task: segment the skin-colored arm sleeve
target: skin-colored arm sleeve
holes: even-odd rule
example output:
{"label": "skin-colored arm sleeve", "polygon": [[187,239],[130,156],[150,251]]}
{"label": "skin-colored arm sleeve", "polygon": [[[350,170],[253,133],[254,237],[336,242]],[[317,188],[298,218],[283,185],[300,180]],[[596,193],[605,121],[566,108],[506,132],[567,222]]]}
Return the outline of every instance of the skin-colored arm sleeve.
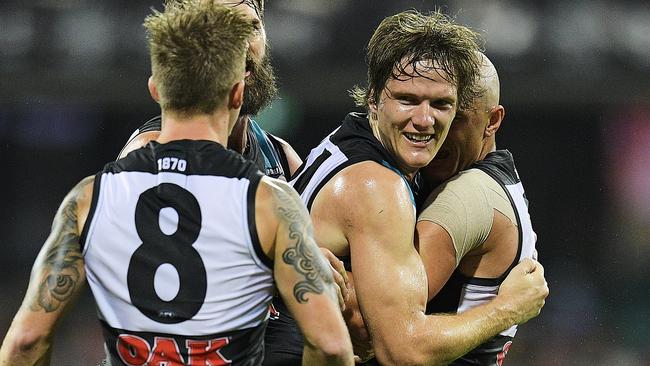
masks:
{"label": "skin-colored arm sleeve", "polygon": [[486,179],[492,179],[478,170],[469,170],[459,174],[433,191],[426,201],[423,209],[419,216],[417,221],[429,221],[439,225],[445,229],[451,238],[456,252],[456,267],[464,256],[484,243],[488,236],[492,227],[494,215],[490,189],[484,183]]}
{"label": "skin-colored arm sleeve", "polygon": [[64,199],[55,217],[50,234],[42,248],[33,266],[29,284],[24,300],[10,327],[0,350],[0,366],[40,365],[49,365],[52,345],[53,333],[62,316],[72,307],[85,285],[85,269],[79,241],[79,235],[87,217],[92,194],[93,176],[81,181]]}

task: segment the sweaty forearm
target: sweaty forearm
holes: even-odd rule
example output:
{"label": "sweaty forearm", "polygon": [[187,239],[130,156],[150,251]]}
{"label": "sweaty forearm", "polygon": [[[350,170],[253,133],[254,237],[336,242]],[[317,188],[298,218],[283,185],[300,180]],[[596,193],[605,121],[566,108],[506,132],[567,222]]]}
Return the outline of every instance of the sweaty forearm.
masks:
{"label": "sweaty forearm", "polygon": [[507,303],[495,299],[490,302],[458,314],[435,314],[427,316],[428,341],[431,360],[431,365],[444,365],[462,356],[490,339],[499,333],[515,324],[516,320],[516,314]]}

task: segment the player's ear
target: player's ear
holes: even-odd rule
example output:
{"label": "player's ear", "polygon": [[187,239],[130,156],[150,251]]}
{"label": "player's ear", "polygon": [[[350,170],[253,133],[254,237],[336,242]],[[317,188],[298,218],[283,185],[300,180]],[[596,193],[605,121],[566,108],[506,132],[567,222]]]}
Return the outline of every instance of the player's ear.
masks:
{"label": "player's ear", "polygon": [[484,137],[494,136],[499,128],[501,123],[505,116],[505,108],[501,105],[497,105],[491,109],[488,113],[489,113],[489,120],[484,132]]}
{"label": "player's ear", "polygon": [[152,98],[156,103],[160,103],[160,97],[157,88],[156,83],[153,77],[154,76],[150,76],[148,80],[148,87],[150,94]]}
{"label": "player's ear", "polygon": [[372,120],[377,120],[377,109],[378,111],[377,103],[375,94],[373,90],[370,90],[368,96],[369,94],[368,103],[368,109],[371,121]]}
{"label": "player's ear", "polygon": [[243,103],[243,99],[245,84],[244,80],[242,80],[233,85],[229,94],[229,108],[236,109],[240,109]]}

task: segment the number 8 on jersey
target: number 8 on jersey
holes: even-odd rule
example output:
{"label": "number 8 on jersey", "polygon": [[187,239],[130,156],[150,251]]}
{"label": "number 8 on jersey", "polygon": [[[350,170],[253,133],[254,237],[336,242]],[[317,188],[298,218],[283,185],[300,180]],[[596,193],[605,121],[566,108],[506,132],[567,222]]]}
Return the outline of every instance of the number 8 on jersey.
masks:
{"label": "number 8 on jersey", "polygon": [[[127,276],[127,283],[132,303],[147,317],[157,322],[169,324],[179,323],[190,319],[197,314],[205,299],[207,286],[207,277],[205,267],[201,257],[193,246],[201,231],[201,210],[196,198],[187,190],[177,185],[169,183],[162,183],[143,192],[138,199],[135,212],[135,224],[138,235],[142,242],[130,259]],[[154,285],[155,275],[162,264],[171,264],[178,273],[179,283],[178,293],[171,301],[164,301],[157,293]],[[160,211],[168,207],[174,209],[178,215],[177,230],[170,235],[165,234],[159,224]]]}

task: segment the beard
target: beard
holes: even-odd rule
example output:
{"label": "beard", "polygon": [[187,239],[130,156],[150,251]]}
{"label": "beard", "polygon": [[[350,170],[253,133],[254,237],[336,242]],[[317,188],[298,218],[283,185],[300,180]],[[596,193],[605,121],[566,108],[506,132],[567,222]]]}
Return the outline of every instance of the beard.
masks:
{"label": "beard", "polygon": [[257,115],[259,111],[266,107],[276,98],[277,94],[276,78],[270,61],[269,52],[267,47],[265,58],[258,62],[254,60],[249,53],[246,60],[247,70],[252,73],[247,77],[244,92],[244,99],[240,115]]}

